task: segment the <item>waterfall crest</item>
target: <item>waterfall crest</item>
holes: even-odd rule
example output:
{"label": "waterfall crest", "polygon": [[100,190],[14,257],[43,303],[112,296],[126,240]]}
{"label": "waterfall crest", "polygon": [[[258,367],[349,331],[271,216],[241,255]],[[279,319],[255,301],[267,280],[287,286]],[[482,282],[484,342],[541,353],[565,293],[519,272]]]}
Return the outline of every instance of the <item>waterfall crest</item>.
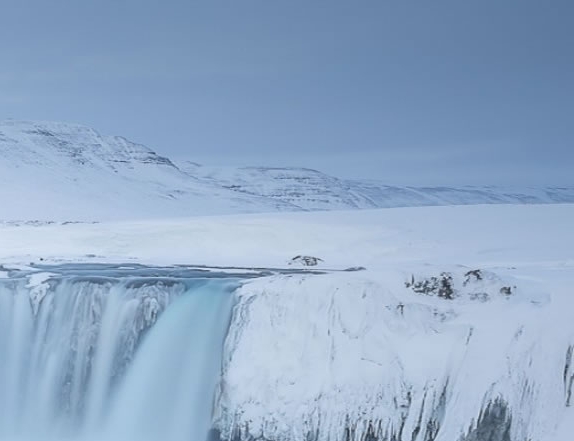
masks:
{"label": "waterfall crest", "polygon": [[213,394],[220,374],[221,354],[233,303],[233,293],[238,281],[231,278],[94,277],[66,277],[53,278],[39,290],[31,287],[27,278],[6,279],[0,283],[0,440],[23,441],[74,439],[86,440],[127,441],[133,440],[204,441],[210,428]]}

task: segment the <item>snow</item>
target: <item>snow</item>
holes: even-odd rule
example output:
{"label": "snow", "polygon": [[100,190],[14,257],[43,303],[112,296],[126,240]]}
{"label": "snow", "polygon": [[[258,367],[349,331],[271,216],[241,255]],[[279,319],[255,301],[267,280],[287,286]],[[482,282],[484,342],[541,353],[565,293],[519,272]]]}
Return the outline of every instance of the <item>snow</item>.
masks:
{"label": "snow", "polygon": [[340,179],[312,169],[288,167],[279,168],[261,167],[226,167],[202,166],[193,162],[183,161],[177,163],[181,170],[196,178],[209,183],[227,188],[243,195],[262,196],[273,200],[285,202],[305,210],[330,210],[383,208],[417,206],[432,206],[482,204],[574,203],[574,189],[553,187],[545,188],[479,186],[445,187],[429,187],[393,186],[381,181]]}
{"label": "snow", "polygon": [[123,138],[103,136],[91,128],[65,123],[24,121],[5,121],[0,123],[0,200],[7,201],[0,211],[0,221],[50,222],[88,221],[210,214],[274,211],[282,204],[253,196],[245,197],[229,190],[200,182],[183,173],[168,159],[158,155],[146,147],[130,142]]}
{"label": "snow", "polygon": [[204,167],[188,162],[176,163],[146,147],[118,136],[102,135],[92,128],[69,123],[7,120],[0,123],[0,202],[0,224],[19,224],[39,225],[47,223],[84,222],[207,215],[288,211],[357,209],[408,206],[487,204],[574,203],[574,188],[414,187],[399,187],[373,181],[353,181],[341,179],[310,169],[250,167],[244,168]]}
{"label": "snow", "polygon": [[[359,439],[371,430],[381,435],[403,432],[403,439],[449,441],[471,431],[489,407],[501,401],[511,416],[512,440],[569,441],[572,437],[572,407],[566,407],[573,362],[566,360],[574,340],[572,287],[574,283],[574,205],[498,205],[408,208],[384,210],[236,215],[89,224],[7,225],[0,228],[0,264],[5,272],[17,267],[34,269],[38,263],[91,262],[204,265],[245,268],[266,267],[289,268],[289,260],[298,255],[321,257],[324,275],[292,274],[255,279],[244,284],[239,293],[224,351],[223,376],[217,394],[214,423],[224,438],[236,434],[280,440],[302,439],[313,433],[321,440],[344,440],[345,430],[351,428],[351,439]],[[452,300],[414,292],[407,282],[440,275],[444,272],[451,274],[456,295]],[[482,278],[465,285],[468,271],[481,270]],[[362,266],[364,271],[343,272],[339,269]],[[506,286],[513,288],[510,296],[500,291]],[[41,286],[45,273],[36,280]]]}
{"label": "snow", "polygon": [[0,262],[26,264],[35,259],[67,259],[87,261],[136,261],[159,264],[181,263],[203,265],[257,267],[287,267],[288,262],[297,255],[315,256],[324,260],[324,267],[341,269],[356,266],[364,266],[371,270],[391,265],[457,264],[482,267],[489,266],[507,267],[519,265],[523,266],[572,268],[574,264],[571,243],[571,225],[574,205],[523,206],[503,205],[409,208],[360,211],[209,216],[176,219],[37,226],[0,226]]}
{"label": "snow", "polygon": [[[281,277],[271,281],[258,280],[244,286],[227,342],[223,384],[216,424],[222,429],[224,438],[239,433],[265,439],[306,439],[309,433],[318,433],[318,439],[343,439],[346,427],[357,426],[356,440],[365,435],[369,422],[375,424],[377,435],[397,433],[402,425],[405,438],[410,440],[423,414],[420,439],[426,439],[424,427],[433,421],[440,426],[438,441],[457,439],[470,428],[487,403],[500,397],[507,402],[513,416],[513,439],[548,439],[556,424],[566,419],[562,373],[567,345],[574,336],[568,303],[558,299],[555,305],[546,304],[543,291],[539,299],[517,294],[509,299],[499,295],[486,303],[478,301],[471,303],[421,298],[405,291],[401,272],[389,271],[376,277],[367,274],[335,275],[312,277]],[[443,392],[446,396],[444,405],[439,402]],[[551,322],[555,326],[551,331],[545,330]]]}
{"label": "snow", "polygon": [[[167,265],[210,266],[224,272],[252,275],[257,268],[282,268],[291,272],[249,280],[237,292],[237,300],[225,346],[221,380],[217,390],[213,424],[225,440],[237,435],[279,441],[311,439],[353,441],[376,435],[382,441],[399,437],[413,441],[453,441],[468,433],[468,441],[476,441],[477,426],[502,433],[509,428],[513,441],[571,441],[574,431],[574,325],[572,320],[574,272],[574,193],[570,188],[534,189],[389,187],[378,182],[346,181],[308,169],[209,168],[191,164],[178,165],[147,148],[120,137],[109,137],[83,126],[61,123],[9,121],[0,124],[0,278],[4,280],[25,272],[29,297],[18,301],[38,315],[56,274],[49,266],[68,262]],[[314,275],[297,270],[292,263],[298,255],[321,259]],[[457,206],[380,209],[376,207],[453,204]],[[157,304],[148,303],[148,321],[157,314]],[[352,209],[347,211],[302,212],[302,210]],[[498,434],[490,441],[508,441]]]}

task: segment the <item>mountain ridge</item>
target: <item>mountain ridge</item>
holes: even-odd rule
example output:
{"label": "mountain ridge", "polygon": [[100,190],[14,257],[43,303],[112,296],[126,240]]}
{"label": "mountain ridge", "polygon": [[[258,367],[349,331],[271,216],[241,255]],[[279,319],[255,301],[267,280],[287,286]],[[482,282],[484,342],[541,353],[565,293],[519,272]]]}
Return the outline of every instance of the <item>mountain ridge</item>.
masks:
{"label": "mountain ridge", "polygon": [[284,167],[207,167],[192,163],[177,163],[183,171],[242,193],[264,196],[289,202],[307,210],[328,209],[359,209],[419,206],[492,204],[515,203],[545,204],[550,203],[574,203],[574,188],[566,187],[542,187],[460,186],[456,187],[438,186],[399,186],[389,185],[377,180],[341,179],[310,168]]}
{"label": "mountain ridge", "polygon": [[375,180],[341,179],[310,168],[288,167],[208,167],[189,161],[175,161],[141,144],[135,143],[122,136],[106,136],[89,127],[78,124],[43,121],[8,120],[0,122],[0,198],[7,202],[0,209],[0,220],[95,220],[287,211],[344,210],[420,206],[516,203],[574,203],[574,187],[523,188],[479,187],[433,187],[391,186]]}

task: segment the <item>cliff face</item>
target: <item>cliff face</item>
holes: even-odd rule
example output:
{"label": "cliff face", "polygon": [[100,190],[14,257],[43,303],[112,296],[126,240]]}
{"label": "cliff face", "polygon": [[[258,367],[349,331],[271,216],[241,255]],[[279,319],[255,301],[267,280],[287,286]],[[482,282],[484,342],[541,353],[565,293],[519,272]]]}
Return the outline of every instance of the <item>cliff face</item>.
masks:
{"label": "cliff face", "polygon": [[[369,275],[284,276],[251,282],[241,288],[224,351],[223,379],[217,394],[215,427],[221,439],[285,441],[289,440],[480,441],[549,440],[556,427],[567,421],[570,410],[568,402],[572,387],[572,343],[574,339],[574,327],[567,313],[561,310],[570,303],[567,297],[548,298],[541,289],[504,275],[472,271],[458,267],[449,269],[453,291],[452,298],[444,298],[429,292],[414,291],[410,283],[413,274],[390,272],[373,280]],[[415,276],[419,280],[433,280],[432,271],[426,272]]]}

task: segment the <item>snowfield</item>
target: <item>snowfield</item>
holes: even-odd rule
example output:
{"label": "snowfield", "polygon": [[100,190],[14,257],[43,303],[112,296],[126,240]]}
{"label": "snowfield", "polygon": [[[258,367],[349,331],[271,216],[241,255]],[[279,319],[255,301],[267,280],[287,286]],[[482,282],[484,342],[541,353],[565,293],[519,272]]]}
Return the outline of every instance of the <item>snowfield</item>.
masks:
{"label": "snowfield", "polygon": [[[216,395],[213,425],[223,439],[311,440],[508,441],[571,441],[574,436],[573,392],[574,388],[574,205],[497,205],[387,209],[383,210],[239,215],[88,224],[0,225],[0,277],[15,268],[33,268],[37,263],[104,262],[288,268],[292,257],[305,254],[323,259],[318,268],[327,273],[280,275],[252,280],[240,287],[224,351],[223,374]],[[39,286],[49,276],[44,273],[36,277]],[[360,266],[366,270],[339,271]]]}
{"label": "snowfield", "polygon": [[181,263],[213,265],[279,267],[285,266],[293,256],[305,254],[323,258],[325,267],[344,269],[353,266],[364,266],[371,270],[397,265],[459,264],[473,266],[515,266],[519,264],[540,267],[551,264],[571,266],[574,261],[572,250],[572,225],[574,205],[498,205],[402,208],[356,211],[208,216],[173,219],[94,223],[14,224],[0,224],[0,239],[1,261],[22,262],[38,261],[40,257],[53,261],[72,260],[92,261],[107,260],[165,264]]}

